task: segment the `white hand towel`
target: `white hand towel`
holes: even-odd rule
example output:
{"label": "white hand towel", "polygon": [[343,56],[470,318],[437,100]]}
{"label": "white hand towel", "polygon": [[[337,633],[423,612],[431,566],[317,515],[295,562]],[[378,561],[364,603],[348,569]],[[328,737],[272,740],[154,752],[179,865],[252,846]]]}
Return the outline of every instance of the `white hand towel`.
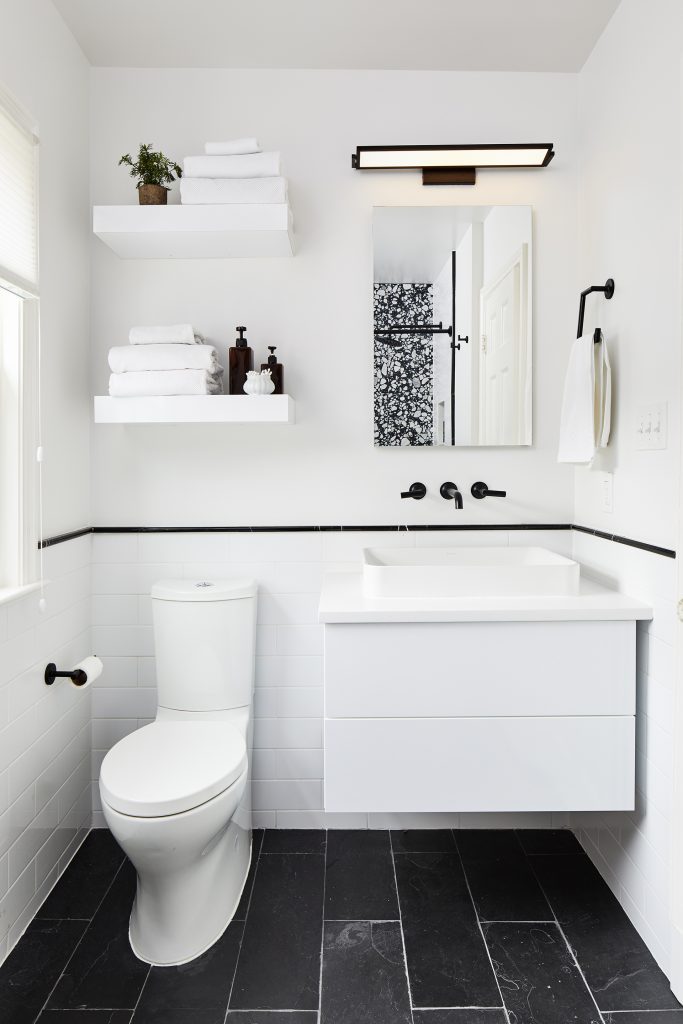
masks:
{"label": "white hand towel", "polygon": [[261,149],[256,138],[250,137],[246,137],[223,142],[207,142],[205,145],[205,153],[208,155],[242,155],[247,154],[260,153]]}
{"label": "white hand towel", "polygon": [[186,370],[168,370],[114,373],[110,375],[109,386],[109,395],[116,397],[149,396],[166,396],[219,394],[223,392],[222,373],[213,375],[203,370],[188,369]]}
{"label": "white hand towel", "polygon": [[591,333],[574,341],[570,354],[566,376],[561,414],[558,462],[584,464],[591,463],[595,453],[595,362],[593,337]]}
{"label": "white hand towel", "polygon": [[183,178],[180,182],[180,196],[182,204],[278,204],[287,202],[287,180],[279,176],[241,179],[233,178]]}
{"label": "white hand towel", "polygon": [[604,448],[608,446],[611,424],[611,367],[606,339],[602,334],[601,343],[594,345],[595,355],[595,412],[596,444],[597,448]]}
{"label": "white hand towel", "polygon": [[191,324],[177,324],[165,326],[135,326],[130,329],[129,336],[129,344],[134,345],[159,344],[201,344],[204,340],[203,336],[194,330]]}
{"label": "white hand towel", "polygon": [[183,177],[218,178],[246,178],[276,176],[280,175],[280,152],[262,152],[251,154],[222,156],[218,155],[202,155],[185,157],[183,164]]}
{"label": "white hand towel", "polygon": [[218,362],[216,349],[209,345],[157,344],[155,345],[133,345],[113,347],[109,352],[108,360],[111,371],[115,373],[121,373],[142,371],[196,369],[215,374],[223,370]]}

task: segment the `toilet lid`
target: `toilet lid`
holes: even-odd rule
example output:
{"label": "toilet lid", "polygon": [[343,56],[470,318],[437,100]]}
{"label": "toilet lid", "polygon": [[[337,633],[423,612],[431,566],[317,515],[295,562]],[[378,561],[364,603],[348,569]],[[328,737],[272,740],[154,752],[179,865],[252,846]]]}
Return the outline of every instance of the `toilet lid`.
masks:
{"label": "toilet lid", "polygon": [[227,722],[157,721],[123,738],[107,754],[101,766],[100,785],[102,797],[110,807],[122,813],[139,817],[157,817],[175,814],[197,807],[221,793],[237,780],[247,766],[246,744],[239,732]]}

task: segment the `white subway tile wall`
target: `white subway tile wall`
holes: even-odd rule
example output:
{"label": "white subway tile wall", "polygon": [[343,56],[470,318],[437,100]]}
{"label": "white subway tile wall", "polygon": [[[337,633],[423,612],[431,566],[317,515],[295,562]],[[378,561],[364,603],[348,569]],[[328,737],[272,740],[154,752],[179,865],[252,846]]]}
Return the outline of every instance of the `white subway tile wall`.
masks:
{"label": "white subway tile wall", "polygon": [[254,821],[260,826],[290,828],[338,827],[363,828],[455,826],[475,827],[523,825],[534,828],[566,824],[566,816],[423,815],[324,814],[323,805],[323,627],[317,621],[320,587],[324,571],[351,571],[359,566],[363,546],[397,546],[541,544],[570,555],[572,542],[570,531],[363,532],[221,534],[217,533],[94,535],[93,540],[93,648],[104,660],[105,670],[93,691],[93,748],[92,765],[94,825],[103,825],[97,782],[102,757],[114,742],[154,717],[156,696],[149,590],[153,581],[162,577],[217,578],[250,575],[259,583],[254,711],[255,721],[253,764]]}
{"label": "white subway tile wall", "polygon": [[86,835],[91,819],[91,689],[79,690],[67,680],[60,680],[48,689],[43,680],[45,665],[52,660],[62,667],[71,667],[90,653],[90,579],[91,539],[90,535],[44,550],[45,611],[39,611],[40,592],[35,591],[0,606],[0,963],[15,944]]}
{"label": "white subway tile wall", "polygon": [[634,813],[571,815],[570,822],[587,852],[614,892],[665,973],[669,974],[670,946],[669,896],[670,874],[671,810],[673,775],[672,729],[674,717],[676,606],[676,564],[675,560],[573,531],[573,554],[587,574],[653,605],[653,621],[639,623],[637,633],[637,713],[636,808]]}

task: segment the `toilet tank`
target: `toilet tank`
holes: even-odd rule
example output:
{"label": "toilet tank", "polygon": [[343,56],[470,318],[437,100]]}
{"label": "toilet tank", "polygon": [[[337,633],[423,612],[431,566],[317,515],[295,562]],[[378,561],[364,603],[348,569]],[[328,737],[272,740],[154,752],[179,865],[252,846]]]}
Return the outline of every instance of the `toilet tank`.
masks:
{"label": "toilet tank", "polygon": [[243,578],[228,580],[161,580],[153,585],[151,593],[152,601],[158,699],[159,707],[191,712],[222,711],[246,706],[251,703],[253,688],[257,585],[253,580]]}

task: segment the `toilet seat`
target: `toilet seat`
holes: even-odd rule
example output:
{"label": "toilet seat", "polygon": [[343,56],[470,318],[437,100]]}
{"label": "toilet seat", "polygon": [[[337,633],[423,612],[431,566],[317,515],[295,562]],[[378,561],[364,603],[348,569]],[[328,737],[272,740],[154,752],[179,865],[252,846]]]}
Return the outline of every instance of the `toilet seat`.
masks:
{"label": "toilet seat", "polygon": [[103,799],[115,810],[127,815],[150,818],[172,815],[195,808],[221,793],[234,783],[247,768],[247,752],[244,737],[228,722],[196,722],[184,721],[157,721],[123,738],[108,752],[101,766],[100,785]]}

